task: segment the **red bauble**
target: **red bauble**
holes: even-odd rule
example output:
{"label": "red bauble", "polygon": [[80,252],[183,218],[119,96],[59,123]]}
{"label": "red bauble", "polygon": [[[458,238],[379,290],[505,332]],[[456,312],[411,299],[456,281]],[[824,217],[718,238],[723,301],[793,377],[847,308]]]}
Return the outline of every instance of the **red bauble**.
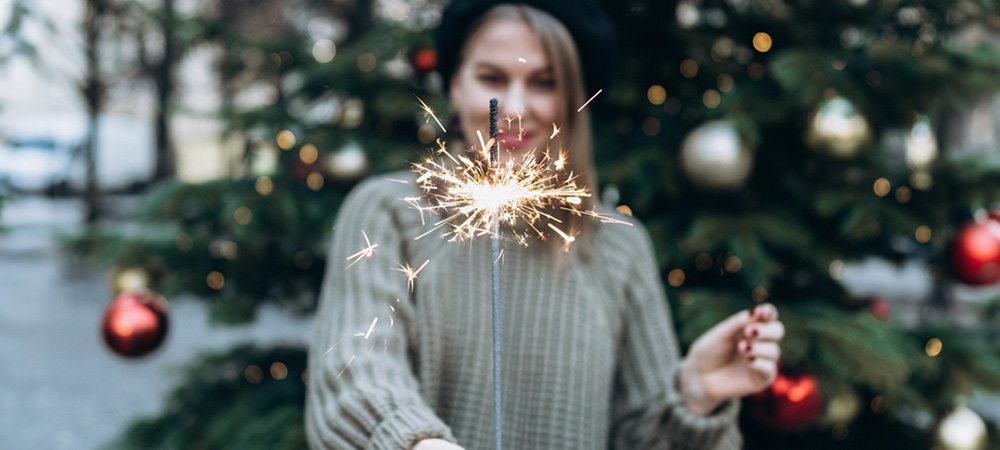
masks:
{"label": "red bauble", "polygon": [[154,350],[162,343],[168,328],[167,303],[162,296],[147,290],[141,290],[121,293],[111,301],[105,312],[102,327],[102,331],[105,342],[115,353],[127,357],[137,357],[145,355]]}
{"label": "red bauble", "polygon": [[879,320],[887,320],[890,315],[890,307],[888,302],[884,298],[876,296],[870,299],[869,306],[872,315]]}
{"label": "red bauble", "polygon": [[989,285],[1000,281],[1000,222],[995,214],[991,214],[988,219],[980,222],[973,222],[960,229],[950,247],[950,268],[955,277],[965,283],[975,285]]}
{"label": "red bauble", "polygon": [[798,431],[806,429],[817,420],[823,410],[823,398],[818,386],[816,378],[809,374],[801,374],[793,375],[779,372],[774,382],[769,388],[759,393],[747,398],[748,409],[754,419],[774,429],[781,431]]}
{"label": "red bauble", "polygon": [[411,63],[415,71],[419,74],[423,75],[435,70],[437,63],[437,55],[434,49],[428,48],[424,48],[416,51],[411,58]]}

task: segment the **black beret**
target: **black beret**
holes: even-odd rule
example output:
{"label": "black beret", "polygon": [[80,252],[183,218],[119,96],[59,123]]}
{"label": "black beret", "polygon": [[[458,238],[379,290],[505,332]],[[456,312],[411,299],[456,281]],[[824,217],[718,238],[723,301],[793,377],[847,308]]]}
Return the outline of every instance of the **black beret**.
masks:
{"label": "black beret", "polygon": [[600,5],[596,0],[452,0],[442,13],[441,22],[434,34],[438,56],[438,70],[442,77],[445,93],[447,94],[452,76],[470,28],[479,17],[494,6],[501,4],[521,4],[531,6],[548,13],[564,24],[574,40],[581,60],[585,85],[590,92],[608,88],[617,55],[613,28],[610,20]]}

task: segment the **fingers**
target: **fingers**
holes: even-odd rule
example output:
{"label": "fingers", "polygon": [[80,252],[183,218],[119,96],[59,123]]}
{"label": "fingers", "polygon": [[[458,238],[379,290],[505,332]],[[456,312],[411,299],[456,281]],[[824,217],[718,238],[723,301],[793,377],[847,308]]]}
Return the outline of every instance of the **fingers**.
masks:
{"label": "fingers", "polygon": [[763,323],[754,322],[745,326],[743,330],[743,336],[747,339],[752,340],[776,342],[782,339],[785,333],[785,328],[781,321],[774,321]]}
{"label": "fingers", "polygon": [[776,378],[778,370],[776,361],[771,359],[763,358],[754,358],[754,359],[746,361],[750,369],[759,376],[762,382],[760,389],[770,385]]}
{"label": "fingers", "polygon": [[705,334],[710,335],[714,335],[714,337],[721,337],[727,340],[739,335],[744,328],[753,321],[751,311],[745,310],[732,315],[716,325]]}
{"label": "fingers", "polygon": [[741,340],[738,346],[740,352],[749,363],[756,359],[765,359],[776,363],[780,358],[780,348],[777,343],[772,342],[768,342]]}
{"label": "fingers", "polygon": [[750,315],[751,319],[761,322],[767,322],[777,320],[778,316],[778,312],[775,306],[769,303],[764,303],[756,306],[750,310]]}

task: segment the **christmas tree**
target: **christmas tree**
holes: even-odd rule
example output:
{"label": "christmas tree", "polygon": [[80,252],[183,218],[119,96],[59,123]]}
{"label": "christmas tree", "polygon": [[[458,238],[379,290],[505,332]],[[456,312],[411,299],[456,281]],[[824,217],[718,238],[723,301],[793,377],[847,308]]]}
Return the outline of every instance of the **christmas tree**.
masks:
{"label": "christmas tree", "polygon": [[[972,323],[958,321],[956,293],[963,285],[996,286],[1000,273],[1000,149],[965,145],[960,114],[1000,89],[1000,5],[986,1],[853,0],[826,2],[723,0],[637,1],[604,3],[616,26],[620,48],[618,76],[593,106],[602,201],[642,220],[652,235],[682,341],[687,343],[730,313],[764,301],[775,303],[789,332],[782,344],[782,374],[771,389],[744,401],[741,425],[748,448],[956,449],[998,444],[1000,437],[962,402],[979,392],[1000,390],[1000,337],[995,330],[999,300],[977,306]],[[124,268],[141,267],[166,296],[189,292],[211,303],[216,319],[230,324],[251,321],[256,308],[267,301],[308,314],[314,304],[323,271],[325,239],[338,205],[361,176],[403,168],[442,134],[422,113],[417,97],[443,112],[429,33],[441,5],[418,1],[227,1],[211,2],[183,21],[180,47],[214,46],[223,102],[218,113],[246,145],[244,176],[196,184],[167,183],[148,195],[137,215],[147,229],[139,238],[111,228],[75,239],[73,248]],[[300,447],[304,349],[243,349],[198,360],[163,416],[136,423],[119,443],[125,447]],[[933,287],[906,321],[882,298],[852,294],[843,272],[871,259],[924,266]],[[260,433],[222,442],[235,423]]]}

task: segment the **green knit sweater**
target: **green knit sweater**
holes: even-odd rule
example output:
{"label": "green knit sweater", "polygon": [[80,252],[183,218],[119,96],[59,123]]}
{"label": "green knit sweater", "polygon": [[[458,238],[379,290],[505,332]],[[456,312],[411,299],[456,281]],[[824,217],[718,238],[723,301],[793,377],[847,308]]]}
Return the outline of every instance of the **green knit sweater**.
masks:
{"label": "green knit sweater", "polygon": [[[449,242],[436,232],[415,240],[435,223],[401,199],[420,194],[410,173],[399,173],[364,182],[346,199],[337,219],[310,352],[306,412],[307,433],[312,448],[408,450],[420,438],[444,438],[469,450],[494,448],[493,410],[491,252],[488,235],[465,242]],[[689,413],[676,387],[679,352],[666,299],[647,234],[640,225],[601,224],[596,227],[592,258],[585,263],[576,252],[553,252],[547,245],[522,246],[510,241],[501,244],[504,252],[501,274],[502,362],[502,427],[504,447],[512,450],[597,449],[736,449],[742,444],[736,424],[738,403],[730,400],[709,417]],[[418,268],[427,261],[410,288],[402,265]],[[369,258],[347,259],[368,246],[363,231],[375,248]]]}

